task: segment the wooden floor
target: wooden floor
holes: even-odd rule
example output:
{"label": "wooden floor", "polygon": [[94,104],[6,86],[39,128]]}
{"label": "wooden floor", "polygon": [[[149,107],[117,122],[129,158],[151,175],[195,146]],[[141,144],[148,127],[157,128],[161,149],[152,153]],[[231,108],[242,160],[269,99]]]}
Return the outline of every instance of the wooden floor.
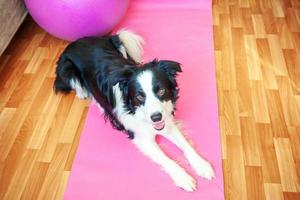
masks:
{"label": "wooden floor", "polygon": [[[217,71],[219,111],[226,199],[273,200],[280,199],[293,200],[300,199],[300,58],[300,2],[296,0],[214,0],[213,6],[214,26],[215,56]],[[31,20],[27,20],[17,34],[7,50],[0,58],[0,199],[43,199],[61,199],[67,182],[87,111],[89,102],[79,100],[72,95],[65,96],[55,95],[52,90],[56,59],[67,43],[50,36],[37,27]]]}
{"label": "wooden floor", "polygon": [[264,199],[270,200],[283,199],[293,200],[300,199],[300,74],[300,0],[214,0],[213,7],[214,24],[215,58],[217,70],[219,113],[220,125],[222,136],[222,151],[226,199],[249,199],[253,200]]}
{"label": "wooden floor", "polygon": [[64,42],[54,38],[44,32],[35,24],[31,20],[27,20],[21,28],[5,53],[0,60],[0,176],[0,199],[7,199],[11,200],[22,199],[39,199],[43,200],[54,199],[61,199],[64,191],[71,167],[72,161],[74,157],[89,103],[79,100],[72,95],[65,96],[55,95],[52,89],[54,77],[55,65],[58,56],[67,44]]}

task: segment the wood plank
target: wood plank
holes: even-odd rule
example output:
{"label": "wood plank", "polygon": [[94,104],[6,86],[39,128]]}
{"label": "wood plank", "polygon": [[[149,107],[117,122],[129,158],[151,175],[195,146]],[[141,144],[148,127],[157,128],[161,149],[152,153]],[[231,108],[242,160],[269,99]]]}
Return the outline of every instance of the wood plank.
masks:
{"label": "wood plank", "polygon": [[264,24],[265,28],[267,34],[276,34],[278,33],[276,24],[274,19],[273,12],[271,8],[264,10],[263,17]]}
{"label": "wood plank", "polygon": [[222,72],[223,81],[222,82],[222,88],[226,90],[229,89],[235,89],[236,87],[236,81],[234,65],[234,61],[233,52],[229,49],[232,49],[232,43],[230,19],[228,15],[227,14],[223,14],[221,15],[220,16],[220,24],[221,22],[220,28],[221,34],[227,38],[226,40],[221,40],[221,46],[222,52],[221,56],[222,60],[222,65],[227,67],[225,67],[221,68]]}
{"label": "wood plank", "polygon": [[258,51],[258,52],[260,59],[261,67],[263,78],[264,88],[266,89],[277,90],[278,88],[276,77],[273,68],[273,66],[271,54],[267,39],[258,39],[256,40]]}
{"label": "wood plank", "polygon": [[244,160],[242,148],[242,144],[241,137],[239,136],[231,135],[226,137],[227,145],[227,158],[224,162],[223,167],[224,165],[223,171],[224,169],[224,178],[226,194],[226,198],[231,199],[238,199],[243,200],[247,199],[246,181],[244,165]]}
{"label": "wood plank", "polygon": [[64,196],[64,193],[66,189],[68,181],[68,179],[70,175],[70,171],[64,171],[62,175],[62,177],[57,190],[55,194],[55,195],[54,199],[59,200]]}
{"label": "wood plank", "polygon": [[49,163],[35,162],[33,168],[29,177],[30,177],[27,182],[24,190],[22,194],[21,199],[37,199],[43,183],[46,177],[45,177],[47,173],[49,167]]}
{"label": "wood plank", "polygon": [[241,127],[243,148],[244,156],[245,156],[244,161],[245,166],[261,166],[261,161],[260,154],[259,149],[260,151],[260,144],[254,120],[252,118],[248,117],[241,117],[240,119],[241,123]]}
{"label": "wood plank", "polygon": [[265,200],[265,195],[263,181],[261,168],[260,167],[246,166],[245,169],[247,180],[246,178],[247,188],[247,195],[248,199],[263,200]]}
{"label": "wood plank", "polygon": [[75,98],[71,107],[70,113],[69,113],[64,125],[64,126],[61,132],[59,140],[60,143],[72,143],[74,139],[75,134],[79,124],[81,117],[85,110],[85,106],[83,106],[82,101],[84,101],[77,98]]}
{"label": "wood plank", "polygon": [[55,152],[50,164],[46,176],[45,174],[45,179],[42,186],[39,194],[38,199],[54,199],[55,196],[57,191],[59,190],[59,186],[61,182],[63,179],[63,171],[70,149],[71,145],[69,144],[58,144]]}
{"label": "wood plank", "polygon": [[[26,185],[26,181],[29,179],[34,162],[37,156],[37,152],[33,150],[29,150],[25,152],[25,153],[20,164],[20,166],[17,170],[14,176],[13,176],[11,184],[10,184],[4,197],[4,199],[20,199],[21,196],[24,189]],[[24,171],[25,168],[27,173],[24,173]]]}
{"label": "wood plank", "polygon": [[88,109],[87,106],[83,112],[82,116],[80,120],[79,125],[76,131],[75,138],[74,136],[74,141],[72,143],[71,149],[69,153],[69,155],[67,159],[65,167],[65,171],[71,171],[73,162],[73,160],[75,157],[75,156],[80,139],[80,136],[83,130],[86,117],[87,115]]}
{"label": "wood plank", "polygon": [[27,47],[25,51],[24,50],[22,56],[21,54],[20,60],[30,60],[35,52],[35,51],[39,46],[46,34],[45,32],[41,32],[43,33],[34,34],[32,40],[31,40],[29,45]]}
{"label": "wood plank", "polygon": [[284,200],[284,198],[281,185],[279,184],[265,183],[264,186],[264,188],[266,200]]}
{"label": "wood plank", "polygon": [[250,82],[251,86],[251,94],[253,110],[254,118],[257,123],[270,123],[270,119],[269,114],[267,101],[263,83],[262,81],[252,81]]}
{"label": "wood plank", "polygon": [[223,106],[224,114],[224,118],[222,119],[223,123],[225,123],[226,130],[226,135],[241,135],[241,131],[239,119],[238,100],[237,91],[225,91],[223,92],[224,98],[224,102]]}
{"label": "wood plank", "polygon": [[252,16],[252,20],[254,29],[255,37],[256,38],[266,38],[267,36],[266,34],[266,30],[264,24],[263,18],[261,14],[255,14],[253,15]]}
{"label": "wood plank", "polygon": [[273,13],[274,17],[280,17],[278,18],[283,17],[284,17],[284,12],[280,2],[280,0],[273,0],[271,1],[272,5]]}
{"label": "wood plank", "polygon": [[[23,73],[23,71],[25,68],[27,64],[27,62],[21,61],[16,64],[18,67],[12,72],[7,72],[11,75],[9,75],[6,77],[5,78],[5,73],[3,74],[4,76],[2,82],[0,78],[0,89],[1,87],[0,94],[0,109],[4,107],[7,102],[11,97],[14,91],[22,77]],[[6,107],[10,107],[9,105]]]}
{"label": "wood plank", "polygon": [[291,7],[287,9],[287,10],[286,20],[288,28],[291,32],[300,32],[300,25],[298,20],[297,22],[297,14],[296,16],[297,11]]}
{"label": "wood plank", "polygon": [[292,89],[290,85],[290,80],[286,77],[277,77],[278,86],[279,90],[280,99],[283,107],[283,111],[286,124],[289,126],[299,126],[300,124],[300,112],[297,107],[296,100],[293,93]]}
{"label": "wood plank", "polygon": [[283,193],[284,199],[285,200],[293,200],[300,199],[300,193],[296,192],[285,192]]}
{"label": "wood plank", "polygon": [[229,7],[230,15],[231,27],[240,28],[242,28],[242,23],[241,12],[238,6],[238,4],[234,4],[236,5],[230,5]]}
{"label": "wood plank", "polygon": [[[248,70],[246,66],[247,66],[247,62],[245,58],[246,57],[246,53],[244,45],[243,34],[243,30],[239,28],[233,28],[232,31],[232,38],[234,54],[234,59],[236,78],[237,83],[238,97],[238,105],[239,115],[242,116],[252,116],[252,103],[251,99],[250,82],[248,79]],[[219,83],[220,86],[223,83]]]}
{"label": "wood plank", "polygon": [[242,17],[243,27],[244,34],[250,35],[254,34],[254,30],[251,16],[251,10],[248,8],[241,8]]}
{"label": "wood plank", "polygon": [[51,124],[52,124],[52,120],[53,120],[60,101],[60,98],[54,96],[53,92],[48,99],[38,120],[32,133],[32,137],[27,146],[27,148],[32,149],[39,149],[42,147],[42,143],[43,144]]}
{"label": "wood plank", "polygon": [[43,67],[42,63],[44,59],[50,58],[49,57],[49,53],[48,48],[40,47],[38,47],[33,54],[32,59],[31,57],[30,61],[27,66],[24,73],[27,74],[34,74],[37,70],[39,67]]}
{"label": "wood plank", "polygon": [[292,192],[284,192],[283,195],[284,195],[284,199],[287,200],[296,200],[300,199],[300,193]]}
{"label": "wood plank", "polygon": [[283,54],[281,45],[280,44],[278,35],[270,35],[272,34],[268,35],[268,40],[271,52],[273,67],[275,75],[280,76],[287,76],[288,73],[287,72],[286,65]]}
{"label": "wood plank", "polygon": [[299,135],[300,131],[300,126],[298,127],[290,127],[288,128],[290,141],[291,141],[291,147],[293,155],[294,163],[295,161],[296,170],[298,177],[300,183],[300,139]]}
{"label": "wood plank", "polygon": [[245,35],[244,38],[244,44],[246,52],[247,66],[248,68],[249,80],[262,80],[262,75],[261,70],[259,57],[257,48],[256,43],[255,37],[251,35]]}
{"label": "wood plank", "polygon": [[269,114],[273,131],[273,136],[276,137],[288,137],[288,131],[284,116],[280,99],[279,93],[278,91],[268,90],[267,91],[267,98]]}
{"label": "wood plank", "polygon": [[68,118],[68,114],[70,111],[71,107],[74,100],[74,94],[70,94],[63,97],[60,93],[59,97],[61,100],[55,114],[55,116],[52,122],[51,127],[48,132],[47,136],[39,153],[38,161],[43,162],[48,162],[50,163],[55,152],[56,147],[59,142],[60,135],[65,123],[67,116]]}
{"label": "wood plank", "polygon": [[288,138],[275,138],[274,141],[277,159],[278,161],[279,170],[280,174],[282,187],[284,192],[300,192],[300,187],[297,175],[296,170],[295,164],[293,159],[290,141]]}
{"label": "wood plank", "polygon": [[300,59],[297,53],[294,49],[290,50],[291,49],[284,49],[283,51],[286,64],[288,73],[289,75],[290,84],[292,88],[294,96],[295,95],[300,95],[300,87],[299,89],[300,81]]}
{"label": "wood plank", "polygon": [[261,144],[260,153],[262,165],[263,179],[264,183],[280,183],[280,177],[277,160],[275,149],[274,145],[273,138],[272,128],[270,124],[256,124],[257,132],[258,132],[258,136],[260,140],[260,146]]}
{"label": "wood plank", "polygon": [[12,118],[16,111],[16,109],[14,108],[4,108],[2,112],[0,114],[0,141],[2,136],[2,135],[8,124],[8,123]]}
{"label": "wood plank", "polygon": [[285,18],[281,18],[276,20],[276,24],[278,32],[279,39],[281,46],[282,49],[292,49],[294,48],[294,44],[292,36],[291,31],[290,31]]}

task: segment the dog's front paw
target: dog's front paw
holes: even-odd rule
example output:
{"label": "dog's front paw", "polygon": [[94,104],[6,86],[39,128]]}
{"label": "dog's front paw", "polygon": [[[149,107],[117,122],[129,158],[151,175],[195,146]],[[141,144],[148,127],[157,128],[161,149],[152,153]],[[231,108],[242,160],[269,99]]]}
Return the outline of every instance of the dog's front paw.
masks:
{"label": "dog's front paw", "polygon": [[198,175],[209,180],[215,178],[214,170],[213,169],[209,162],[201,158],[197,157],[194,157],[189,160],[189,161],[192,167]]}
{"label": "dog's front paw", "polygon": [[189,192],[191,192],[195,190],[196,188],[196,180],[182,169],[177,169],[179,170],[174,171],[170,174],[176,186],[177,186]]}
{"label": "dog's front paw", "polygon": [[78,99],[84,99],[82,100],[88,99],[89,95],[88,97],[88,94],[84,93],[76,93],[76,97],[80,98]]}

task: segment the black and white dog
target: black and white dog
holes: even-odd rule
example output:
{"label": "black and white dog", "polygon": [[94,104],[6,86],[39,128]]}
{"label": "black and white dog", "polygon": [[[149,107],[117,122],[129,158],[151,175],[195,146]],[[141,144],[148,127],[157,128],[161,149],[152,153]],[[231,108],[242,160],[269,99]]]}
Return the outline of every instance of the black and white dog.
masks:
{"label": "black and white dog", "polygon": [[173,61],[161,60],[155,60],[149,63],[141,64],[142,48],[142,38],[129,31],[123,30],[113,36],[95,37],[91,37],[80,39],[68,45],[60,57],[57,64],[56,77],[54,88],[56,92],[60,92],[67,93],[74,89],[79,98],[93,98],[103,110],[105,115],[110,121],[113,127],[128,134],[132,141],[140,150],[163,168],[171,177],[176,185],[188,191],[192,191],[196,189],[196,181],[181,167],[162,152],[155,140],[155,136],[159,134],[170,140],[182,150],[190,164],[197,174],[207,179],[212,179],[214,176],[214,172],[210,164],[199,155],[186,140],[179,129],[174,122],[173,117],[176,101],[178,97],[178,89],[176,79],[177,73],[182,71],[179,63]]}

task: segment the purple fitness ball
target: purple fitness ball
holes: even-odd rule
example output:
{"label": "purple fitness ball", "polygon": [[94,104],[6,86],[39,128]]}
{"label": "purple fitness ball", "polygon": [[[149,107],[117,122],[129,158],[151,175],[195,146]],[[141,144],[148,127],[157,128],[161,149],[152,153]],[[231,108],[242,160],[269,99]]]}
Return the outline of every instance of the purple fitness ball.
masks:
{"label": "purple fitness ball", "polygon": [[99,36],[110,32],[120,21],[125,14],[130,0],[25,0],[26,7],[33,18],[41,27],[51,34],[59,38],[72,41],[87,36]]}

